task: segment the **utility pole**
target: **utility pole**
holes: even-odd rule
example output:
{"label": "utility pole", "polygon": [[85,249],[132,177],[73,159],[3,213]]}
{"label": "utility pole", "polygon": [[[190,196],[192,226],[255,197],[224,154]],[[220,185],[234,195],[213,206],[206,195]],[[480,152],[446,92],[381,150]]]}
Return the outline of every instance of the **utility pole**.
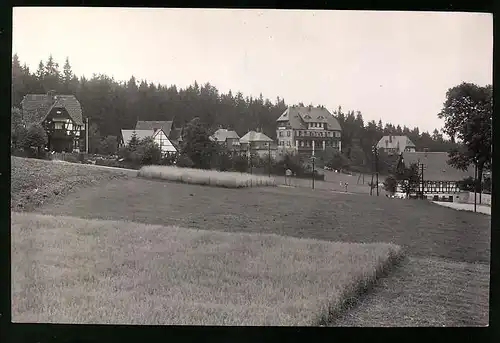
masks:
{"label": "utility pole", "polygon": [[375,164],[376,174],[377,192],[377,196],[379,196],[379,180],[378,163],[378,152],[375,147]]}
{"label": "utility pole", "polygon": [[314,176],[315,170],[315,158],[316,157],[312,156],[312,189],[316,188],[315,187],[315,174]]}
{"label": "utility pole", "polygon": [[477,210],[477,176],[478,172],[477,167],[477,163],[475,163],[475,168],[474,185],[474,212],[478,211]]}
{"label": "utility pole", "polygon": [[373,146],[372,149],[372,171],[371,175],[370,192],[370,196],[372,196],[373,192],[373,186],[374,176],[374,172],[375,154],[375,150]]}
{"label": "utility pole", "polygon": [[425,164],[421,163],[421,185],[422,183],[421,192],[421,196],[423,200],[424,198],[424,165]]}
{"label": "utility pole", "polygon": [[87,117],[86,120],[86,154],[90,153],[89,152],[89,117]]}
{"label": "utility pole", "polygon": [[271,163],[271,144],[272,143],[268,142],[268,146],[269,150],[268,151],[269,167],[269,177],[271,177],[271,166],[272,168]]}
{"label": "utility pole", "polygon": [[314,180],[315,164],[315,142],[313,139],[312,144],[312,158],[311,156],[312,164],[312,189],[314,189],[315,184],[314,186],[315,178]]}

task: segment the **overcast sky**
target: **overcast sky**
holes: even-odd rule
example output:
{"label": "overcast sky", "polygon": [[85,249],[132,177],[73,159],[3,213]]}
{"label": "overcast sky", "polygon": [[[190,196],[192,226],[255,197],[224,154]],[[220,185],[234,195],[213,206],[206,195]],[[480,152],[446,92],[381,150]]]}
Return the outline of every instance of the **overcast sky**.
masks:
{"label": "overcast sky", "polygon": [[332,111],[340,105],[346,110],[360,110],[366,121],[373,119],[431,131],[444,125],[437,117],[444,101],[447,89],[464,81],[485,85],[492,83],[493,39],[492,16],[487,14],[413,12],[319,11],[289,10],[241,10],[109,8],[52,8],[15,8],[13,18],[13,52],[35,72],[40,60],[46,61],[51,53],[61,68],[67,55],[76,75],[89,77],[94,73],[104,73],[118,80],[128,80],[131,75],[153,82],[184,87],[197,80],[200,84],[209,82],[223,92],[240,90],[245,96],[262,94],[273,101],[279,96],[289,103],[322,104]]}

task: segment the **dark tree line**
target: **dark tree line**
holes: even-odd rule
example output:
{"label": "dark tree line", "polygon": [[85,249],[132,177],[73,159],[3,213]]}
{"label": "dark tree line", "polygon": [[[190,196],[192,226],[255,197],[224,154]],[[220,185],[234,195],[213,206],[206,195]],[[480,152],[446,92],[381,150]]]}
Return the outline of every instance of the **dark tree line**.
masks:
{"label": "dark tree line", "polygon": [[[196,81],[184,89],[171,85],[154,84],[145,80],[138,80],[133,76],[126,82],[117,81],[107,75],[95,74],[89,79],[77,76],[73,73],[68,57],[62,67],[50,56],[46,62],[40,61],[38,68],[33,72],[14,55],[12,62],[12,107],[19,107],[23,96],[30,93],[45,93],[50,90],[63,94],[74,94],[81,103],[85,116],[89,117],[91,124],[91,136],[98,140],[110,136],[118,137],[121,129],[130,129],[134,127],[137,120],[173,120],[176,127],[183,127],[196,116],[213,129],[220,126],[233,129],[241,136],[250,130],[260,130],[273,139],[276,137],[276,119],[288,108],[283,98],[278,98],[273,102],[263,98],[262,94],[256,98],[245,96],[240,92],[223,94],[209,83],[200,86]],[[350,160],[352,165],[369,165],[371,161],[371,148],[384,134],[407,135],[416,145],[418,149],[427,148],[431,151],[449,151],[455,144],[443,139],[442,135],[436,130],[431,134],[393,124],[372,121],[365,123],[360,112],[348,111],[344,113],[340,106],[333,114],[337,117],[343,129],[342,145],[345,156]]]}

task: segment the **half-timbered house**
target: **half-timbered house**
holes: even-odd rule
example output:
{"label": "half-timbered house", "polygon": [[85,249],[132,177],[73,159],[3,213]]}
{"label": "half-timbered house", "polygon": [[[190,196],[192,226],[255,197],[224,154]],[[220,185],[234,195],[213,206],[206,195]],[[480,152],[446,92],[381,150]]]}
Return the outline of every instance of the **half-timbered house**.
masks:
{"label": "half-timbered house", "polygon": [[25,126],[36,124],[42,125],[47,133],[48,139],[47,148],[52,151],[61,152],[77,152],[85,150],[85,129],[81,105],[74,95],[58,95],[53,92],[49,92],[46,94],[29,94],[25,95],[21,103],[22,115],[22,120]]}
{"label": "half-timbered house", "polygon": [[[472,167],[465,171],[459,170],[449,165],[447,162],[449,158],[447,152],[403,152],[402,155],[404,163],[407,167],[415,162],[419,167],[420,182],[417,193],[422,193],[426,198],[442,197],[451,198],[455,199],[460,192],[458,182],[469,177],[474,177],[474,168]],[[399,186],[398,191],[400,190]]]}

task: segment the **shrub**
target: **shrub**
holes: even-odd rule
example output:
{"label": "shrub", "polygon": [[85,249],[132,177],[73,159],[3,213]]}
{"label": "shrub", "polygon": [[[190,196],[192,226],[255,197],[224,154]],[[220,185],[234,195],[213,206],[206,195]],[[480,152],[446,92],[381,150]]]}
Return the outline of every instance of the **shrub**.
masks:
{"label": "shrub", "polygon": [[177,161],[176,165],[179,167],[188,168],[192,168],[194,165],[193,161],[187,155],[183,154],[181,154],[177,160]]}
{"label": "shrub", "polygon": [[396,193],[397,187],[398,182],[394,176],[390,175],[385,180],[383,184],[384,184],[384,188],[388,193],[392,194]]}
{"label": "shrub", "polygon": [[41,149],[47,144],[48,138],[45,130],[42,126],[38,124],[33,125],[29,126],[21,142],[21,146],[26,149],[29,149],[33,147],[37,149],[39,154],[41,153]]}
{"label": "shrub", "polygon": [[107,137],[101,139],[98,150],[102,153],[107,155],[111,155],[116,154],[117,150],[117,137],[115,136],[105,136]]}
{"label": "shrub", "polygon": [[248,171],[249,170],[249,166],[248,161],[246,157],[238,154],[237,154],[232,157],[232,169],[237,172],[244,173]]}
{"label": "shrub", "polygon": [[163,156],[160,161],[160,165],[172,166],[173,165],[176,163],[177,157],[175,154],[168,154],[164,156]]}
{"label": "shrub", "polygon": [[483,183],[482,188],[484,193],[491,194],[492,188],[492,181],[491,177],[485,177]]}
{"label": "shrub", "polygon": [[136,154],[137,162],[141,165],[150,165],[159,164],[161,159],[161,152],[160,148],[156,142],[154,141],[152,137],[148,137],[141,140],[135,152]]}
{"label": "shrub", "polygon": [[458,181],[457,184],[460,190],[465,191],[474,192],[474,178],[472,177],[467,177],[462,180]]}

